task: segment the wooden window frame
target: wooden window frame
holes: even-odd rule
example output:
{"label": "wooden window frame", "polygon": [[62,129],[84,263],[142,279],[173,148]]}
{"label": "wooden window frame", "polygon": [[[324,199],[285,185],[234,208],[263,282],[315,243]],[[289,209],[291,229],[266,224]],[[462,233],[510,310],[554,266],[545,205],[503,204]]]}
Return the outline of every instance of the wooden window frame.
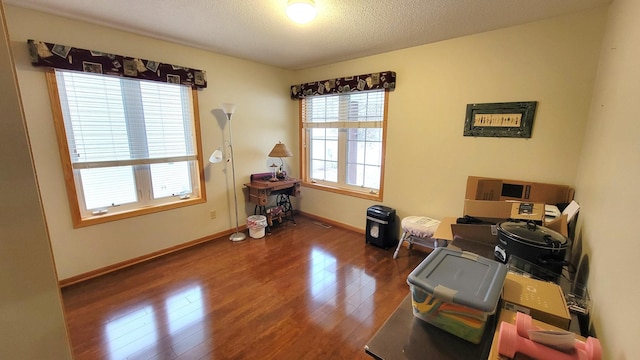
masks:
{"label": "wooden window frame", "polygon": [[173,209],[199,204],[206,203],[205,180],[202,153],[198,99],[196,89],[191,89],[191,94],[193,106],[193,123],[195,134],[195,143],[198,185],[191,197],[184,199],[177,199],[161,204],[141,206],[136,208],[121,211],[115,210],[104,214],[87,216],[83,216],[80,207],[79,199],[67,139],[63,115],[55,72],[55,70],[51,69],[45,72],[58,144],[58,149],[60,156],[67,194],[71,212],[73,227],[77,228],[100,224]]}
{"label": "wooden window frame", "polygon": [[345,185],[335,185],[325,182],[317,182],[310,177],[310,159],[309,161],[308,131],[303,125],[303,102],[305,98],[299,99],[298,104],[299,130],[300,146],[299,151],[300,155],[301,182],[302,186],[318,190],[375,201],[383,201],[384,191],[385,165],[387,137],[388,109],[389,92],[387,89],[384,93],[384,106],[382,130],[382,144],[380,164],[380,187],[377,191],[365,190],[361,190],[351,186]]}

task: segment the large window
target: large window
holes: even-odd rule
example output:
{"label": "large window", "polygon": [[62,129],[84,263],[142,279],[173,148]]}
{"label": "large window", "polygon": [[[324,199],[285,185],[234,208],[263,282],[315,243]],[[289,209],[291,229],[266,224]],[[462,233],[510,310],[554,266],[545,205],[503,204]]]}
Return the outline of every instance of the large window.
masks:
{"label": "large window", "polygon": [[48,75],[60,150],[66,179],[75,227],[84,226],[191,204],[204,202],[202,162],[199,152],[200,144],[196,91],[182,85],[132,79],[88,73],[56,70]]}
{"label": "large window", "polygon": [[301,100],[301,124],[304,154],[303,159],[303,180],[305,185],[364,198],[382,200],[384,163],[387,91],[383,90],[372,90],[333,95],[309,96]]}

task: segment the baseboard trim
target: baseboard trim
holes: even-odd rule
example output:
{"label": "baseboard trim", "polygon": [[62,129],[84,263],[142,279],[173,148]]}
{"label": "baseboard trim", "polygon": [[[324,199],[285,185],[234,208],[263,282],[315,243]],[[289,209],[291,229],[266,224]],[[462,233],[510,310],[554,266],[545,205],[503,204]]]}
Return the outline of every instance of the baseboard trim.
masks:
{"label": "baseboard trim", "polygon": [[330,225],[338,227],[359,233],[364,235],[365,233],[365,229],[363,229],[351,226],[337,221],[322,217],[312,214],[300,211],[299,213],[304,216],[315,220],[323,223],[330,224]]}
{"label": "baseboard trim", "polygon": [[[214,234],[198,239],[161,250],[145,255],[131,259],[81,274],[58,281],[60,287],[62,288],[76,284],[104,275],[138,264],[172,253],[179,251],[210,241],[225,237],[235,232],[235,228],[229,230]],[[333,220],[305,212],[295,211],[295,214],[302,215],[311,219],[355,232],[364,235],[366,230],[355,227]],[[242,231],[246,230],[246,226],[242,226]]]}
{"label": "baseboard trim", "polygon": [[[228,236],[236,231],[234,228],[229,230],[214,234],[198,239],[167,248],[145,255],[131,259],[101,268],[92,271],[67,278],[59,281],[59,287],[62,288],[79,283],[104,275],[141,263],[194,246]],[[247,227],[241,227],[243,231]]]}

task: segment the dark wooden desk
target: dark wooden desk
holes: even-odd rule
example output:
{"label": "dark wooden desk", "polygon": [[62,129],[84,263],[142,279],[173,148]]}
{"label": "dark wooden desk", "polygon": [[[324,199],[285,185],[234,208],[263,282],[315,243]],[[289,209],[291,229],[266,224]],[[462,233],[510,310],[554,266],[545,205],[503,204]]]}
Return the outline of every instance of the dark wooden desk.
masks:
{"label": "dark wooden desk", "polygon": [[414,317],[412,310],[411,297],[408,295],[368,343],[365,347],[365,352],[375,359],[382,360],[440,359],[458,359],[462,360],[475,359],[487,359],[490,351],[492,341],[496,326],[496,316],[492,316],[487,320],[487,324],[480,344],[473,344],[423,321]]}
{"label": "dark wooden desk", "polygon": [[[295,224],[292,204],[291,206],[290,196],[296,197],[300,195],[301,180],[292,178],[275,181],[265,180],[271,177],[271,173],[261,173],[259,174],[252,174],[250,178],[252,182],[243,185],[248,189],[248,201],[255,204],[254,214],[258,214],[267,216],[267,207],[270,196],[276,196],[275,206],[279,206],[284,214],[286,219],[290,220]],[[266,230],[270,232],[270,226]]]}

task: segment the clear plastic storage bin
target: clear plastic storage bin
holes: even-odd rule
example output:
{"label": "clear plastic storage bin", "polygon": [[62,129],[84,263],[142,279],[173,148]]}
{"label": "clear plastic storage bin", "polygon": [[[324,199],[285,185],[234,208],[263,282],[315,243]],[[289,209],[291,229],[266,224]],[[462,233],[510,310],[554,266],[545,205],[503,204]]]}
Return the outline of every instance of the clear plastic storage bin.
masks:
{"label": "clear plastic storage bin", "polygon": [[478,344],[482,338],[488,317],[495,313],[507,271],[506,265],[496,261],[482,257],[473,253],[453,250],[445,248],[437,248],[411,272],[407,280],[411,291],[414,316],[450,333],[473,343]]}

